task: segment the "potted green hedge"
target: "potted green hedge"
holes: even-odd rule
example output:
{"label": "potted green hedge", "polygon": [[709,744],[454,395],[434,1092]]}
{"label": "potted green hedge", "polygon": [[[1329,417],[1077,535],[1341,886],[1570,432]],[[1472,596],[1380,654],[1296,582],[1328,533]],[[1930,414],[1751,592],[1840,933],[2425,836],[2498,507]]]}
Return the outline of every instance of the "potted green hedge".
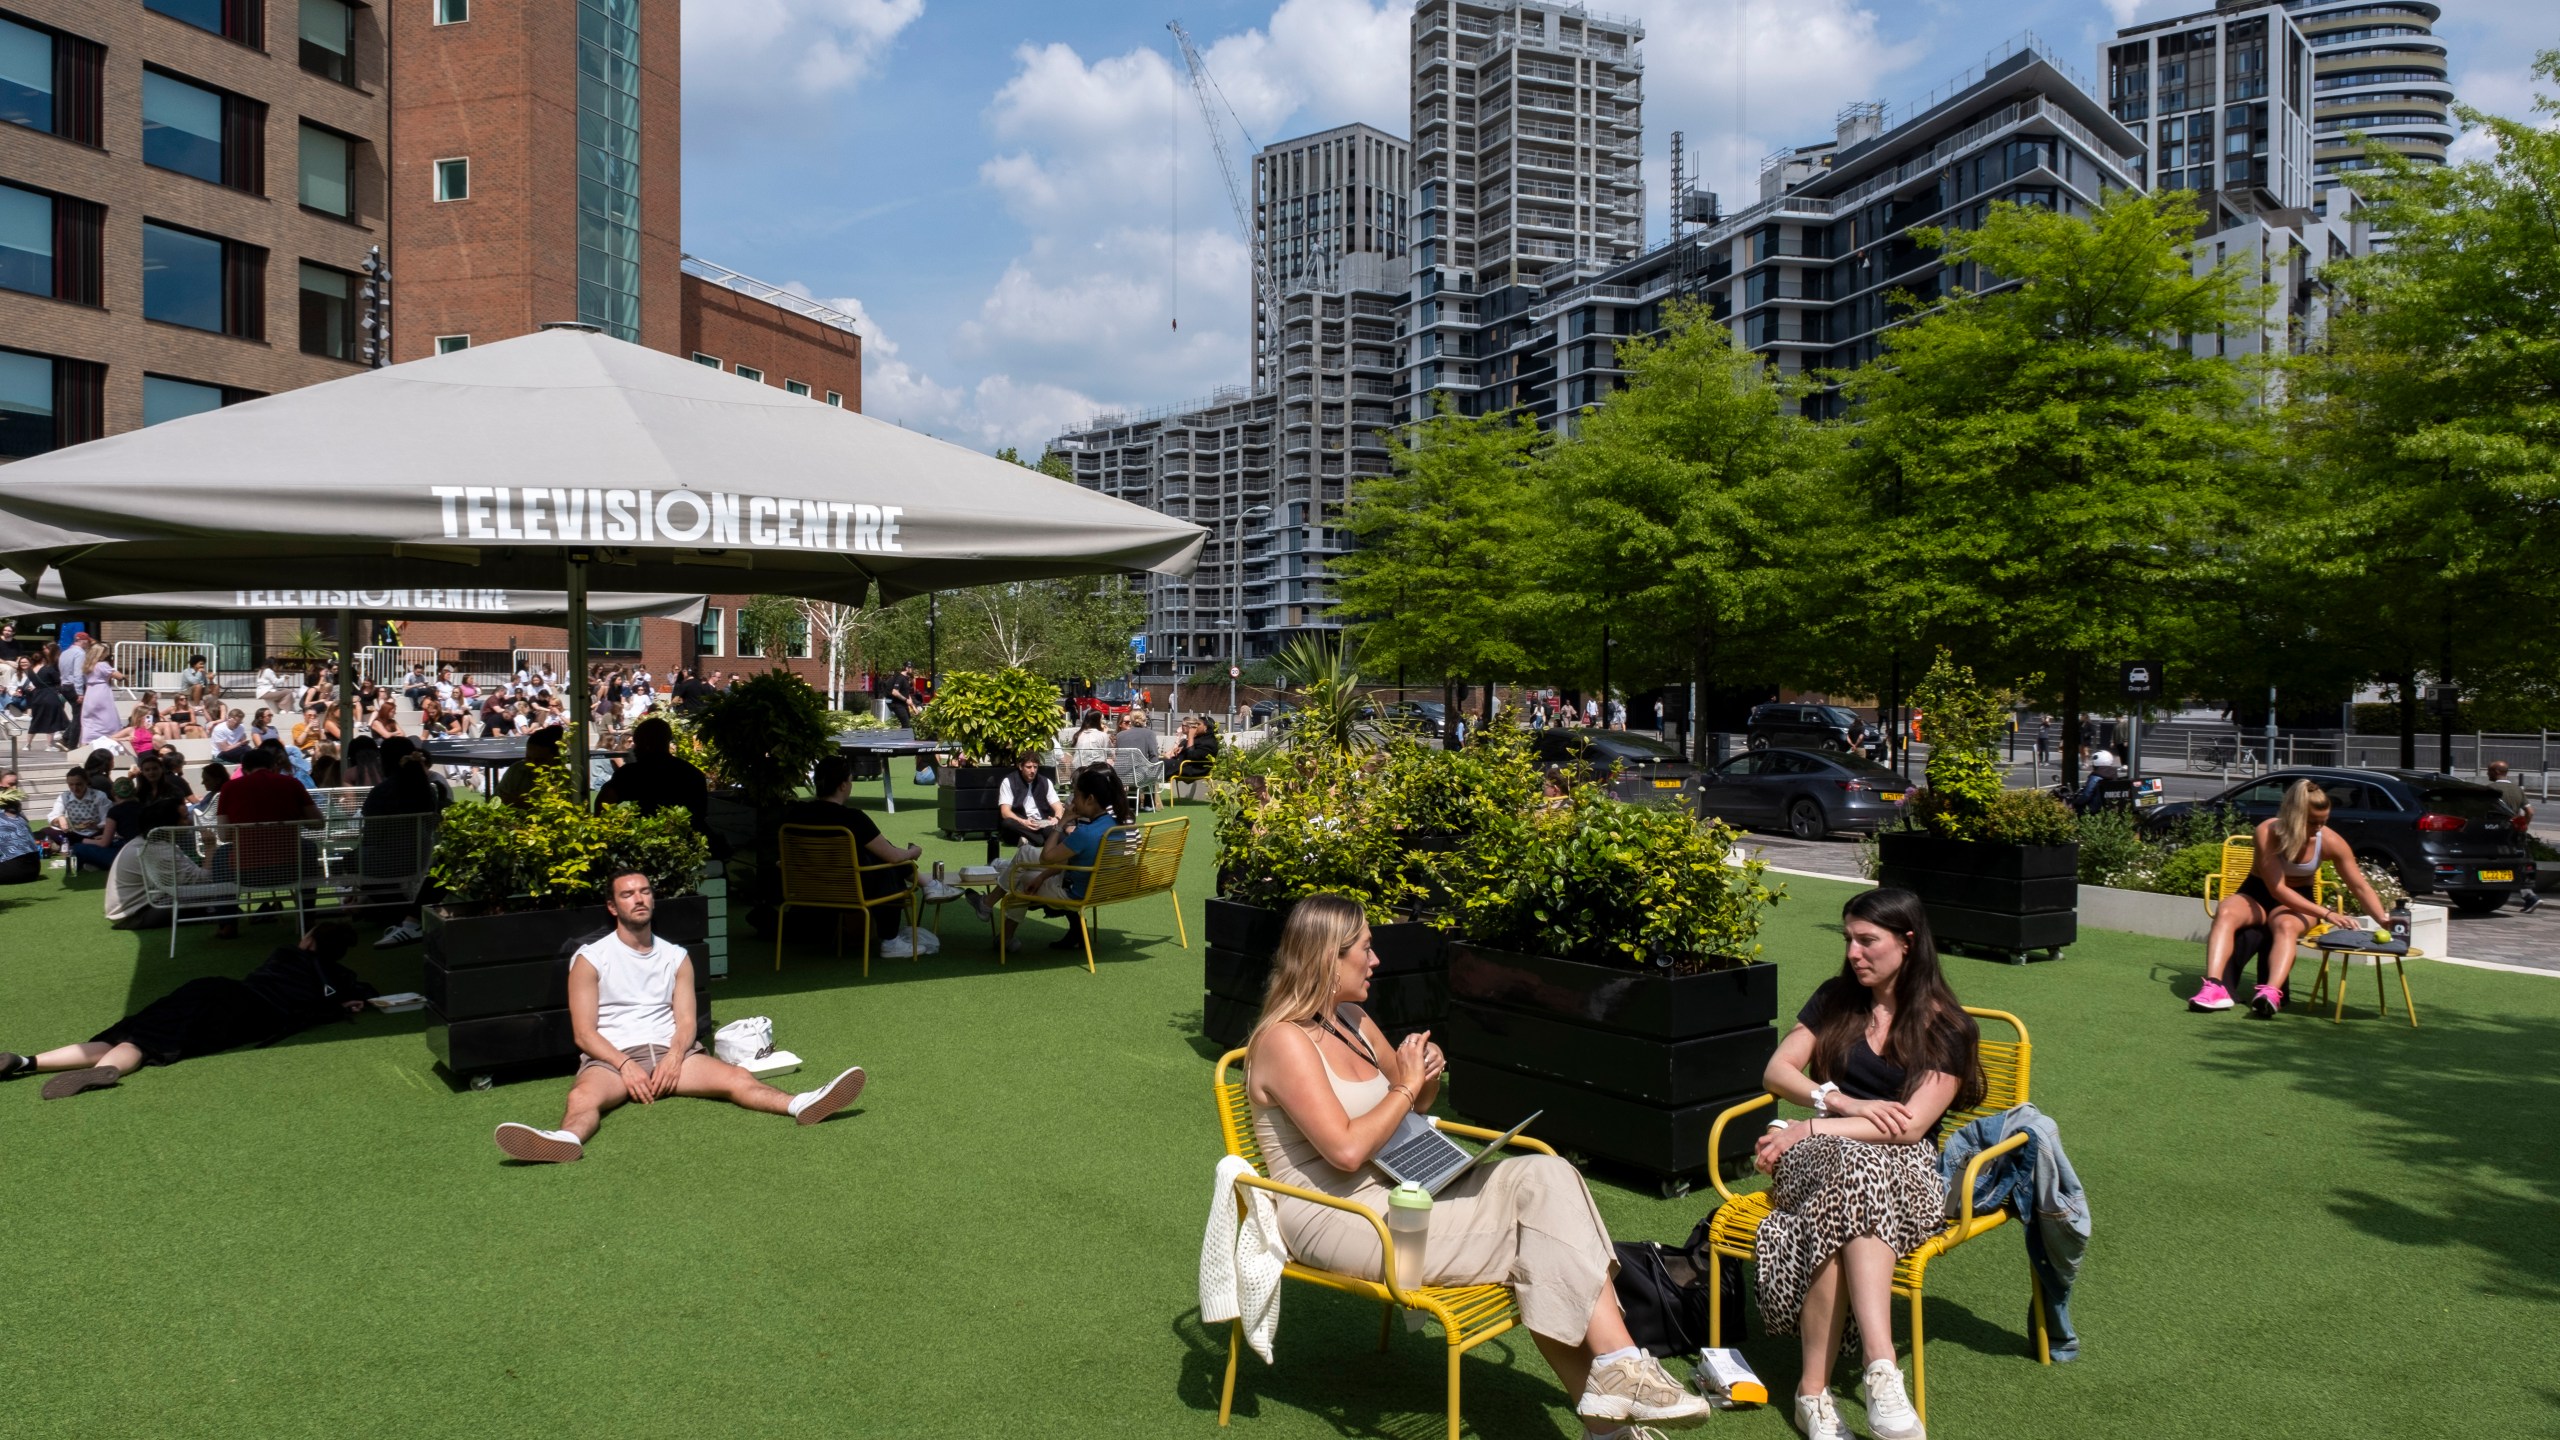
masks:
{"label": "potted green hedge", "polygon": [[2008,790],[1995,750],[2006,706],[1979,685],[1971,672],[1942,651],[1912,698],[1926,716],[1930,746],[1925,789],[1915,791],[1906,805],[1903,826],[1878,836],[1879,883],[1914,891],[1927,908],[1935,938],[1942,947],[1982,950],[2016,962],[2038,950],[2056,959],[2076,937],[2078,874],[2077,825],[2065,804],[2041,790]]}
{"label": "potted green hedge", "polygon": [[1054,746],[1064,712],[1062,694],[1056,685],[1020,667],[991,672],[956,671],[941,679],[933,701],[915,714],[917,738],[942,742],[955,756],[955,762],[942,767],[937,802],[937,829],[947,838],[989,838],[998,836],[998,787],[1021,755],[1045,753]]}
{"label": "potted green hedge", "polygon": [[730,848],[731,893],[750,897],[748,920],[759,933],[769,933],[780,900],[777,838],[782,810],[804,788],[817,761],[838,753],[838,729],[822,694],[792,671],[775,668],[746,678],[706,702],[691,723],[687,746],[699,746],[701,766],[721,784],[711,795],[711,827]]}
{"label": "potted green hedge", "polygon": [[[1508,1126],[1543,1110],[1532,1132],[1554,1145],[1630,1165],[1660,1177],[1673,1194],[1714,1163],[1707,1136],[1718,1111],[1755,1092],[1776,1040],[1776,966],[1759,958],[1758,933],[1767,909],[1784,895],[1766,885],[1761,862],[1727,863],[1737,832],[1684,810],[1611,800],[1588,784],[1524,817],[1506,850],[1483,850],[1456,894],[1459,938],[1450,947],[1451,1010],[1439,1037],[1453,1063],[1452,1104],[1480,1124]],[[1747,1131],[1727,1135],[1727,1161],[1749,1145]]]}
{"label": "potted green hedge", "polygon": [[[535,786],[524,805],[468,801],[449,807],[441,818],[430,872],[443,897],[426,909],[421,989],[431,1008],[427,1045],[448,1072],[478,1084],[492,1071],[575,1057],[566,1008],[567,962],[578,946],[613,927],[602,894],[610,874],[633,867],[650,874],[658,899],[652,928],[691,950],[701,979],[710,929],[709,904],[693,892],[709,848],[681,809],[646,816],[629,803],[587,812],[557,768],[537,768]],[[708,985],[696,984],[704,1035],[709,1033]]]}

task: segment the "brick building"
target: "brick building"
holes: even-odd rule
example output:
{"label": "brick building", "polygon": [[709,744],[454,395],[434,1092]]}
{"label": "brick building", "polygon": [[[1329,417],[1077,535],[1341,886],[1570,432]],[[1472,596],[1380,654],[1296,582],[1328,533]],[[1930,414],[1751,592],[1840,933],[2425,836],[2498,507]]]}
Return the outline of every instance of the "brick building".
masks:
{"label": "brick building", "polygon": [[[353,373],[377,360],[408,361],[569,321],[849,409],[860,408],[860,340],[851,317],[681,252],[680,0],[0,0],[0,462]],[[400,637],[458,662],[567,644],[560,629],[421,620]],[[677,621],[598,622],[599,659],[639,658],[660,674],[690,655],[696,637]],[[199,621],[199,639],[242,668],[304,621]],[[708,669],[777,663],[738,654],[735,595],[713,597],[699,637]],[[112,640],[144,638],[141,621],[89,626]]]}

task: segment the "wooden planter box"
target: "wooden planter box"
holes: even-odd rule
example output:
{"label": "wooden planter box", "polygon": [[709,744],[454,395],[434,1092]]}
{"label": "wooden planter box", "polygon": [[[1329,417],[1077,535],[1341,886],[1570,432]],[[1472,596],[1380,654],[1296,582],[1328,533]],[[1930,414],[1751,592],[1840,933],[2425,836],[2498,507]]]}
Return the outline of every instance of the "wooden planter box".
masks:
{"label": "wooden planter box", "polygon": [[[536,910],[492,916],[450,916],[431,906],[424,916],[426,934],[421,986],[432,1016],[425,1032],[429,1050],[448,1072],[479,1087],[496,1071],[574,1061],[577,1052],[568,1017],[566,983],[569,961],[579,946],[613,928],[612,918],[602,905],[572,909]],[[698,1038],[707,1046],[712,1032],[707,977],[709,901],[701,895],[662,900],[653,917],[654,932],[684,945],[694,961]]]}
{"label": "wooden planter box", "polygon": [[1986,951],[2013,962],[2024,962],[2029,952],[2042,951],[2054,959],[2077,938],[2077,845],[2030,846],[1984,841],[1955,841],[1912,832],[1889,832],[1879,837],[1880,885],[1909,889],[1921,897],[1940,947]]}
{"label": "wooden planter box", "polygon": [[[1243,1045],[1260,1013],[1274,953],[1288,913],[1287,908],[1268,908],[1218,897],[1208,901],[1204,961],[1204,1034],[1226,1048]],[[1445,932],[1427,922],[1405,921],[1372,926],[1372,944],[1380,959],[1365,1008],[1393,1044],[1412,1032],[1433,1028],[1446,1016],[1449,1002]]]}
{"label": "wooden planter box", "polygon": [[1721,1157],[1708,1152],[1708,1138],[1716,1113],[1761,1091],[1761,1077],[1776,1046],[1776,966],[1766,962],[1689,975],[1643,972],[1552,957],[1501,952],[1455,942],[1449,947],[1450,1015],[1437,1037],[1451,1058],[1453,1105],[1468,1120],[1505,1128],[1543,1109],[1529,1132],[1559,1147],[1626,1164],[1673,1183],[1748,1153],[1757,1127],[1729,1127]]}

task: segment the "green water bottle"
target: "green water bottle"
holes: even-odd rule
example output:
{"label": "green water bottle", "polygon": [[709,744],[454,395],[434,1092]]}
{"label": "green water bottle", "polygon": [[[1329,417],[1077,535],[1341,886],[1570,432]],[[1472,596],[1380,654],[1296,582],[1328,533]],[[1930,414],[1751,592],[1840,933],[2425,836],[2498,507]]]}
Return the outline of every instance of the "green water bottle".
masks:
{"label": "green water bottle", "polygon": [[[1394,1247],[1396,1284],[1409,1292],[1424,1284],[1426,1246],[1433,1198],[1425,1188],[1408,1182],[1397,1185],[1390,1193],[1387,1221]],[[1406,1310],[1405,1317],[1407,1330],[1421,1330],[1425,1322],[1422,1311]]]}

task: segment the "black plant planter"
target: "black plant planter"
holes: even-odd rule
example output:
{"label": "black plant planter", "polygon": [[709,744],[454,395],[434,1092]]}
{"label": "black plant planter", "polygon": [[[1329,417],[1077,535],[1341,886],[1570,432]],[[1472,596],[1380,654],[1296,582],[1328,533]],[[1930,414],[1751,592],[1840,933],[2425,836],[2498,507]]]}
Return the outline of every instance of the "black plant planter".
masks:
{"label": "black plant planter", "polygon": [[2077,844],[2031,846],[1988,841],[1958,841],[1912,832],[1888,832],[1879,837],[1880,884],[1914,891],[1922,899],[1940,947],[1981,951],[2020,964],[2034,951],[2056,959],[2076,938]]}
{"label": "black plant planter", "polygon": [[[950,765],[945,772],[950,779],[936,788],[937,830],[946,839],[1001,839],[998,809],[1002,780],[1015,771],[1014,765]],[[1054,767],[1042,766],[1040,773],[1055,782]]]}
{"label": "black plant planter", "polygon": [[[577,1053],[567,1011],[566,981],[570,959],[579,946],[613,928],[613,919],[602,906],[481,916],[448,916],[430,907],[425,916],[426,937],[421,986],[432,1016],[425,1033],[430,1051],[448,1072],[481,1089],[493,1073],[573,1062]],[[706,966],[710,903],[702,896],[685,896],[659,902],[653,918],[654,932],[684,945],[694,960],[698,1039],[707,1045],[712,1031]]]}
{"label": "black plant planter", "polygon": [[[1204,1035],[1229,1049],[1245,1042],[1260,1011],[1277,945],[1289,908],[1264,907],[1220,897],[1207,901],[1204,965]],[[1379,961],[1365,1009],[1391,1042],[1400,1042],[1405,1035],[1437,1026],[1447,1014],[1449,998],[1445,932],[1425,921],[1402,921],[1372,926],[1371,936]]]}
{"label": "black plant planter", "polygon": [[1455,942],[1449,947],[1450,1014],[1438,1038],[1451,1058],[1453,1107],[1476,1123],[1504,1128],[1543,1110],[1528,1132],[1556,1146],[1628,1165],[1665,1179],[1668,1191],[1686,1188],[1682,1179],[1747,1153],[1756,1128],[1729,1126],[1721,1157],[1709,1154],[1708,1135],[1718,1112],[1761,1091],[1761,1077],[1776,1045],[1776,966],[1766,962],[1685,975],[1633,970],[1550,957],[1496,951]]}

